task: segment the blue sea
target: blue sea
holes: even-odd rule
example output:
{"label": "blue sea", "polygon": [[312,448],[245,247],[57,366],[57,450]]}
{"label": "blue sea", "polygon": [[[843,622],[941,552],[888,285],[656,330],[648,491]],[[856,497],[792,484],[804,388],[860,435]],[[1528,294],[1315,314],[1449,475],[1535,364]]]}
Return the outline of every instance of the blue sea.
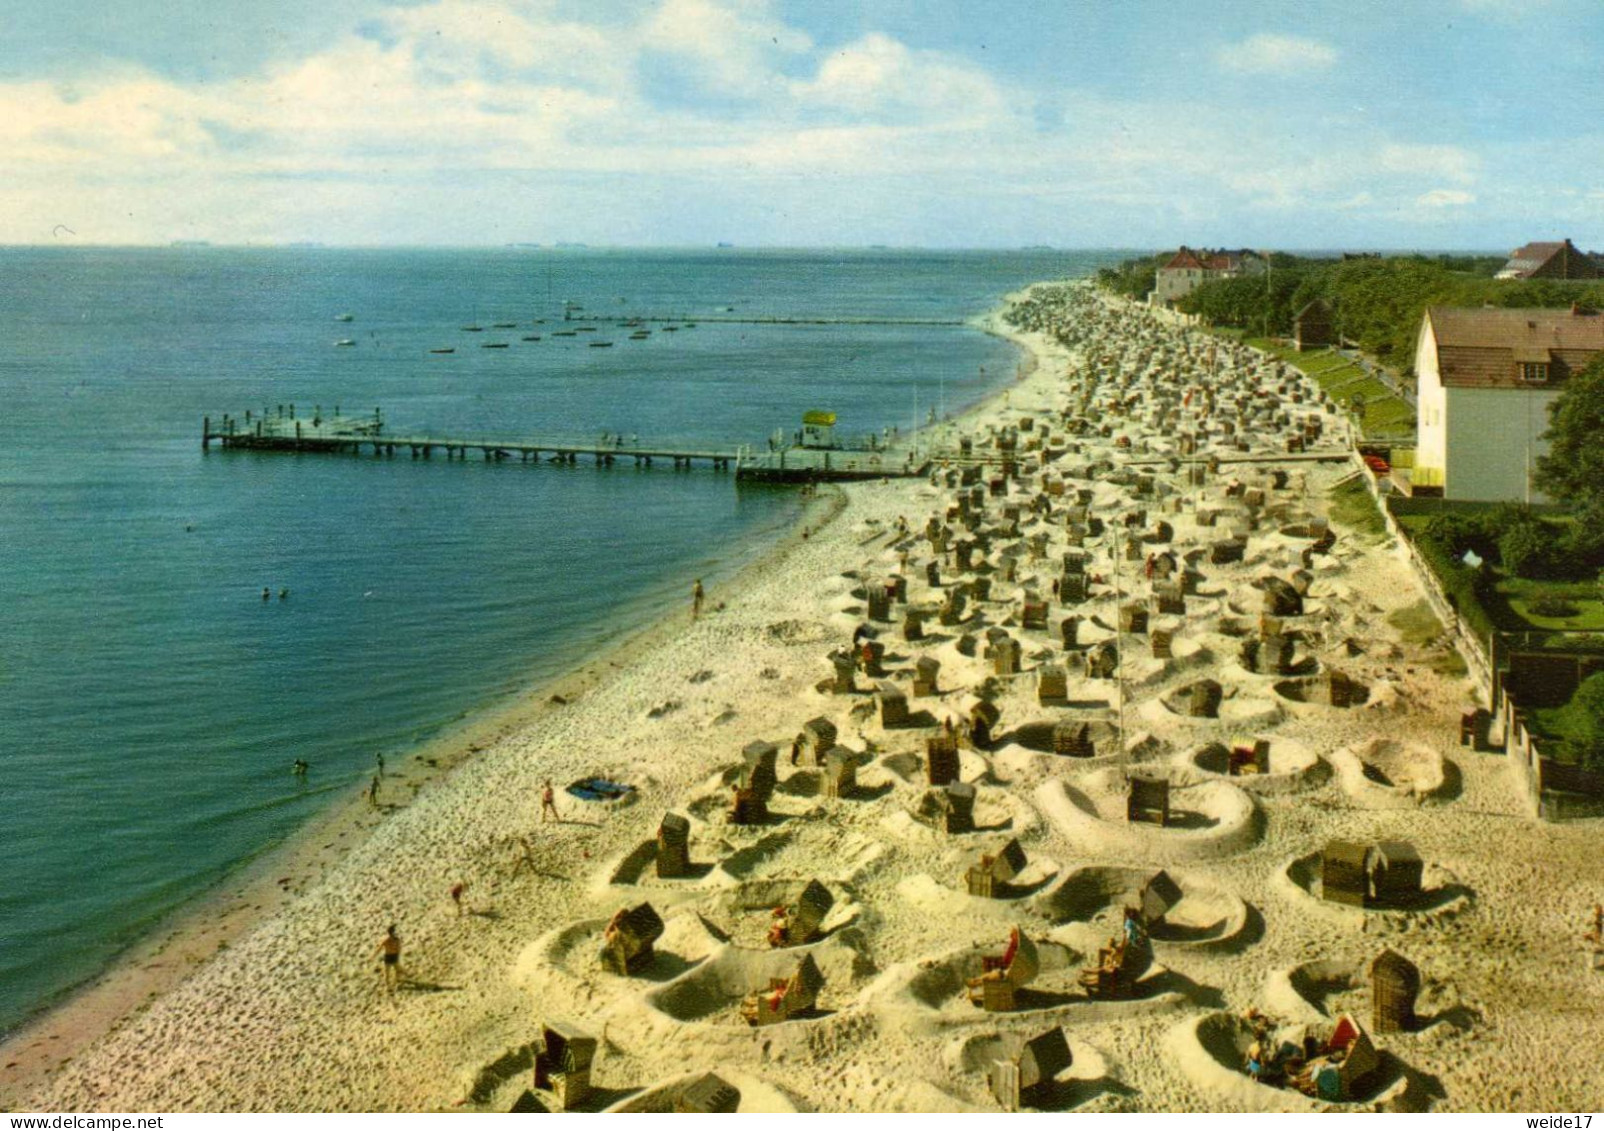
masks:
{"label": "blue sea", "polygon": [[[0,885],[0,1033],[99,971],[144,932],[368,778],[377,752],[397,761],[449,725],[571,667],[603,645],[684,601],[692,578],[733,568],[790,526],[799,504],[790,489],[737,487],[726,473],[532,464],[201,451],[201,419],[294,404],[298,416],[382,412],[391,431],[500,436],[547,433],[753,443],[796,428],[805,409],[834,409],[847,435],[907,427],[933,403],[957,410],[1012,377],[1019,357],[1014,347],[964,326],[715,324],[633,340],[602,327],[611,350],[551,336],[568,302],[605,315],[962,319],[994,307],[1005,292],[1037,279],[1085,275],[1121,253],[484,250],[176,249],[0,249]],[[289,772],[296,758],[313,767],[303,780]]]}

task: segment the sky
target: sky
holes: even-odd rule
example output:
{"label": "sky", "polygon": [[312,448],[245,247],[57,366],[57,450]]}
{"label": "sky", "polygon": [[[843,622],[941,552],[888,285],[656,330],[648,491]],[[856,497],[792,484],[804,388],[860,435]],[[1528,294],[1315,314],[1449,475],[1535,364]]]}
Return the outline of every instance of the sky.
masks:
{"label": "sky", "polygon": [[489,245],[566,242],[629,246],[1173,247],[1490,249],[1569,236],[1584,248],[1604,248],[1604,1],[1578,0],[398,0],[0,0],[0,244],[326,243],[333,245]]}

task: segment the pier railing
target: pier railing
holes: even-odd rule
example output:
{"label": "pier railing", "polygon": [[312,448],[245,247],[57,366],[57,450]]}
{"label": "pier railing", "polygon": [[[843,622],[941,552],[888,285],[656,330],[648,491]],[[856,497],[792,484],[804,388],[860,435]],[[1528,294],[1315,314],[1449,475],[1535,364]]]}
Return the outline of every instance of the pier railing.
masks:
{"label": "pier railing", "polygon": [[207,451],[214,440],[224,449],[336,453],[382,457],[409,454],[414,459],[431,459],[438,452],[449,460],[478,455],[487,461],[539,461],[574,464],[583,456],[600,468],[627,461],[644,468],[660,460],[683,470],[700,464],[721,471],[735,470],[738,478],[783,482],[901,477],[920,473],[926,462],[911,449],[902,447],[817,449],[796,447],[757,449],[751,445],[704,440],[666,441],[612,433],[547,433],[529,436],[450,436],[390,431],[378,413],[370,417],[269,415],[223,416],[216,425],[209,416],[203,423],[203,449]]}

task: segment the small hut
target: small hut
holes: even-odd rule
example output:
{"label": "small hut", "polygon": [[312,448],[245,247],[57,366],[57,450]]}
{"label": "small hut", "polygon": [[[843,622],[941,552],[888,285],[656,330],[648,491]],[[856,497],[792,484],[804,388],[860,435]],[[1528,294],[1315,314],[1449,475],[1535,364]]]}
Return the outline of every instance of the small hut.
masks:
{"label": "small hut", "polygon": [[1068,697],[1067,675],[1064,668],[1054,665],[1046,665],[1037,670],[1037,683],[1038,701],[1043,705],[1066,702]]}
{"label": "small hut", "polygon": [[1154,609],[1157,615],[1184,615],[1186,611],[1186,603],[1181,583],[1177,582],[1155,582],[1153,587]]}
{"label": "small hut", "polygon": [[855,674],[857,666],[857,657],[839,647],[830,652],[828,658],[831,665],[830,690],[832,694],[849,694],[855,691]]}
{"label": "small hut", "polygon": [[1089,758],[1095,756],[1095,744],[1091,736],[1091,729],[1088,723],[1069,720],[1056,724],[1053,730],[1053,741],[1055,754],[1072,757]]}
{"label": "small hut", "polygon": [[1307,1063],[1300,1075],[1309,1093],[1319,1099],[1339,1102],[1348,1101],[1362,1094],[1367,1084],[1380,1066],[1379,1054],[1361,1026],[1349,1015],[1344,1014],[1337,1021],[1330,1036]]}
{"label": "small hut", "polygon": [[1011,839],[995,854],[983,854],[966,871],[966,886],[970,895],[991,898],[1004,898],[1009,893],[1011,881],[1025,868],[1027,861],[1026,855],[1016,839]]}
{"label": "small hut", "polygon": [[1280,578],[1271,576],[1263,578],[1260,584],[1263,592],[1263,610],[1267,615],[1278,617],[1301,616],[1303,612],[1303,597],[1294,585]]}
{"label": "small hut", "polygon": [[604,969],[622,976],[636,974],[651,964],[654,958],[653,944],[664,932],[664,922],[648,901],[631,908],[617,911],[605,929],[599,960]]}
{"label": "small hut", "polygon": [[945,786],[957,780],[959,769],[959,758],[956,737],[945,733],[941,733],[926,738],[926,757],[927,779],[931,786]]}
{"label": "small hut", "polygon": [[908,606],[904,612],[902,631],[904,639],[908,641],[917,641],[922,639],[925,616],[925,611]]}
{"label": "small hut", "polygon": [[1045,631],[1047,627],[1048,606],[1045,601],[1028,598],[1022,601],[1021,616],[1021,625],[1023,629],[1028,630]]}
{"label": "small hut", "polygon": [[1088,679],[1111,679],[1115,677],[1119,664],[1118,648],[1113,641],[1105,641],[1088,650],[1086,662]]}
{"label": "small hut", "polygon": [[834,746],[826,753],[822,786],[824,796],[832,798],[850,797],[856,787],[855,773],[857,762],[857,753],[849,748],[841,746]]}
{"label": "small hut", "polygon": [[970,710],[970,740],[973,747],[978,750],[989,749],[1001,711],[992,701],[980,700]]}
{"label": "small hut", "polygon": [[1062,604],[1067,605],[1078,604],[1085,601],[1087,596],[1087,579],[1083,573],[1070,573],[1066,572],[1059,579],[1059,599]]}
{"label": "small hut", "polygon": [[866,592],[867,612],[869,620],[880,622],[890,622],[891,597],[884,585],[879,583],[871,582],[867,586]]}
{"label": "small hut", "polygon": [[1322,299],[1316,298],[1307,303],[1294,315],[1293,328],[1294,346],[1298,352],[1330,346],[1334,341],[1332,316],[1329,307]]}
{"label": "small hut", "polygon": [[818,995],[826,982],[811,954],[806,954],[801,959],[794,973],[787,979],[770,979],[765,987],[749,993],[741,1003],[740,1012],[743,1018],[754,1027],[784,1022],[810,1013],[815,1009]]}
{"label": "small hut", "polygon": [[1385,949],[1370,965],[1373,1011],[1373,1025],[1377,1032],[1411,1032],[1418,1025],[1414,1006],[1421,987],[1421,976],[1419,970],[1413,963],[1390,949]]}
{"label": "small hut", "polygon": [[774,744],[755,740],[743,749],[743,762],[736,785],[730,817],[732,823],[740,825],[762,824],[768,820],[767,802],[772,795],[776,780],[775,766],[778,752]]}
{"label": "small hut", "polygon": [[1010,930],[1008,943],[1000,955],[982,955],[981,975],[966,981],[968,1000],[988,1012],[1008,1012],[1016,1008],[1016,992],[1034,979],[1040,968],[1039,956],[1035,945],[1017,926]]}
{"label": "small hut", "polygon": [[1400,840],[1385,840],[1378,843],[1371,858],[1370,887],[1374,902],[1381,906],[1405,906],[1418,899],[1422,891],[1423,861],[1418,851],[1411,843]]}
{"label": "small hut", "polygon": [[1077,650],[1079,646],[1078,637],[1078,631],[1080,623],[1080,616],[1068,616],[1060,624],[1061,646],[1067,651]]}
{"label": "small hut", "polygon": [[742,788],[751,790],[765,802],[771,797],[777,780],[776,769],[778,749],[774,743],[757,740],[748,744],[742,751],[743,762],[740,779]]}
{"label": "small hut", "polygon": [[940,794],[946,833],[953,834],[974,832],[974,810],[976,791],[972,784],[956,781],[949,783]]}
{"label": "small hut", "polygon": [[957,625],[965,619],[967,607],[967,595],[964,589],[955,586],[947,590],[938,617],[940,624],[948,627]]}
{"label": "small hut", "polygon": [[1170,782],[1163,778],[1155,779],[1133,776],[1129,780],[1129,790],[1127,800],[1127,822],[1146,822],[1166,826],[1169,820],[1169,804]]}
{"label": "small hut", "polygon": [[904,692],[894,684],[882,679],[876,686],[876,692],[879,705],[881,726],[887,728],[905,727],[909,722],[909,712],[907,698]]}
{"label": "small hut", "polygon": [[781,947],[798,946],[814,941],[819,935],[821,924],[833,906],[834,897],[817,879],[809,881],[799,897],[796,907],[779,916],[770,929],[770,945]]}
{"label": "small hut", "polygon": [[1324,900],[1363,907],[1367,904],[1369,897],[1369,872],[1368,865],[1370,850],[1367,846],[1351,841],[1332,841],[1327,843],[1321,854],[1321,895]]}
{"label": "small hut", "polygon": [[1039,1107],[1049,1100],[1057,1076],[1072,1065],[1073,1057],[1061,1027],[1055,1026],[1026,1042],[1016,1057],[994,1060],[988,1073],[988,1081],[993,1095],[1005,1111],[1017,1111],[1023,1106]]}
{"label": "small hut", "polygon": [[1173,641],[1174,633],[1170,630],[1153,629],[1149,634],[1149,641],[1152,656],[1157,659],[1171,659],[1173,654]]}
{"label": "small hut", "polygon": [[1138,894],[1138,907],[1144,923],[1150,928],[1162,923],[1166,914],[1184,897],[1180,886],[1162,869],[1149,878],[1143,885]]}
{"label": "small hut", "polygon": [[1269,774],[1270,740],[1260,738],[1250,747],[1235,746],[1230,749],[1228,759],[1228,773],[1233,776]]}
{"label": "small hut", "polygon": [[830,720],[821,716],[813,718],[804,724],[801,737],[804,745],[804,752],[807,764],[814,766],[822,766],[824,754],[837,743],[837,728]]}
{"label": "small hut", "polygon": [[1021,649],[1019,642],[1010,637],[1004,636],[992,642],[990,650],[994,674],[1000,676],[1011,676],[1017,674],[1020,668]]}
{"label": "small hut", "polygon": [[581,1104],[591,1089],[590,1078],[592,1065],[598,1045],[597,1039],[579,1026],[566,1021],[548,1019],[543,1025],[541,1034],[533,1044],[534,1060],[534,1087],[551,1091],[560,1110],[572,1110]]}
{"label": "small hut", "polygon": [[1187,689],[1187,716],[1198,718],[1214,718],[1218,716],[1219,706],[1223,698],[1223,689],[1217,681],[1205,679],[1191,684]]}
{"label": "small hut", "polygon": [[1327,681],[1330,706],[1334,708],[1346,708],[1364,701],[1363,687],[1340,670],[1332,669],[1329,673]]}
{"label": "small hut", "polygon": [[915,697],[926,697],[938,694],[937,688],[940,663],[935,657],[921,656],[916,660],[912,691]]}
{"label": "small hut", "polygon": [[657,833],[656,871],[659,878],[677,878],[691,875],[693,870],[689,857],[689,846],[690,824],[687,818],[676,813],[670,812],[664,815]]}
{"label": "small hut", "polygon": [[742,1095],[737,1088],[714,1073],[708,1071],[684,1087],[674,1101],[673,1113],[736,1113]]}

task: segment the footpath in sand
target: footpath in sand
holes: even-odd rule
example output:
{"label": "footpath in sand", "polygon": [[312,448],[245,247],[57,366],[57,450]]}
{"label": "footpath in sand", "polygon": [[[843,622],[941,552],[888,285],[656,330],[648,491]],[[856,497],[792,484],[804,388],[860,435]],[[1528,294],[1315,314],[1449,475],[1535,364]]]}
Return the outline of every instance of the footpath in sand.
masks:
{"label": "footpath in sand", "polygon": [[[1420,600],[1409,570],[1386,542],[1327,523],[1327,489],[1350,474],[1332,407],[1293,371],[1075,286],[1039,286],[1013,299],[1006,327],[1038,362],[1008,393],[943,430],[956,457],[926,480],[844,487],[835,519],[710,596],[702,618],[653,642],[537,723],[501,738],[386,819],[325,876],[12,1104],[44,1110],[508,1110],[531,1083],[527,1049],[547,1019],[581,1027],[599,1038],[584,1106],[663,1107],[696,1074],[714,1070],[740,1092],[740,1110],[996,1110],[987,1070],[1039,1034],[1061,1032],[1071,1060],[1031,1105],[1088,1110],[1305,1110],[1319,1103],[1242,1074],[1250,1006],[1287,1025],[1326,1026],[1343,1012],[1370,1026],[1369,962],[1389,947],[1420,967],[1418,1022],[1410,1032],[1372,1032],[1381,1068],[1342,1108],[1584,1110],[1598,1105],[1596,1072],[1566,1052],[1604,1047],[1604,974],[1585,969],[1579,944],[1586,911],[1604,891],[1599,821],[1547,826],[1524,817],[1504,758],[1458,746],[1458,721],[1475,696],[1441,640],[1412,645],[1388,618]],[[1421,895],[1401,910],[1363,909],[1320,899],[1319,852],[1332,839],[1412,842],[1423,860]],[[1089,996],[1083,982],[1140,886],[1162,868],[1180,897],[1147,927],[1152,959],[1121,998]],[[663,922],[653,957],[628,976],[606,971],[597,955],[614,913],[648,901]],[[1034,969],[1002,1013],[972,1005],[969,983],[1015,931]],[[776,1025],[748,1026],[742,1002],[807,961],[815,1008]],[[810,880],[829,893],[815,939],[769,948],[773,907],[793,908]],[[660,878],[649,846],[668,812],[685,818],[692,866],[684,877]],[[1131,777],[1167,783],[1171,820],[1163,826],[1126,819]],[[593,774],[635,786],[626,803],[580,802],[562,787]],[[384,990],[374,949],[391,922],[405,943],[399,989]],[[929,742],[957,738],[957,791],[933,786]],[[804,748],[793,766],[792,739],[817,717],[833,724],[835,751]],[[744,772],[743,749],[757,740],[778,745],[775,779]],[[736,825],[729,809],[740,785],[767,801],[761,821]],[[987,897],[965,872],[1013,841]],[[943,810],[972,798],[973,831],[950,831]],[[563,820],[541,822],[541,783],[556,783]],[[1268,751],[1259,773],[1232,773],[1255,744]],[[851,670],[867,624],[872,673]],[[467,882],[461,915],[448,892]]]}

